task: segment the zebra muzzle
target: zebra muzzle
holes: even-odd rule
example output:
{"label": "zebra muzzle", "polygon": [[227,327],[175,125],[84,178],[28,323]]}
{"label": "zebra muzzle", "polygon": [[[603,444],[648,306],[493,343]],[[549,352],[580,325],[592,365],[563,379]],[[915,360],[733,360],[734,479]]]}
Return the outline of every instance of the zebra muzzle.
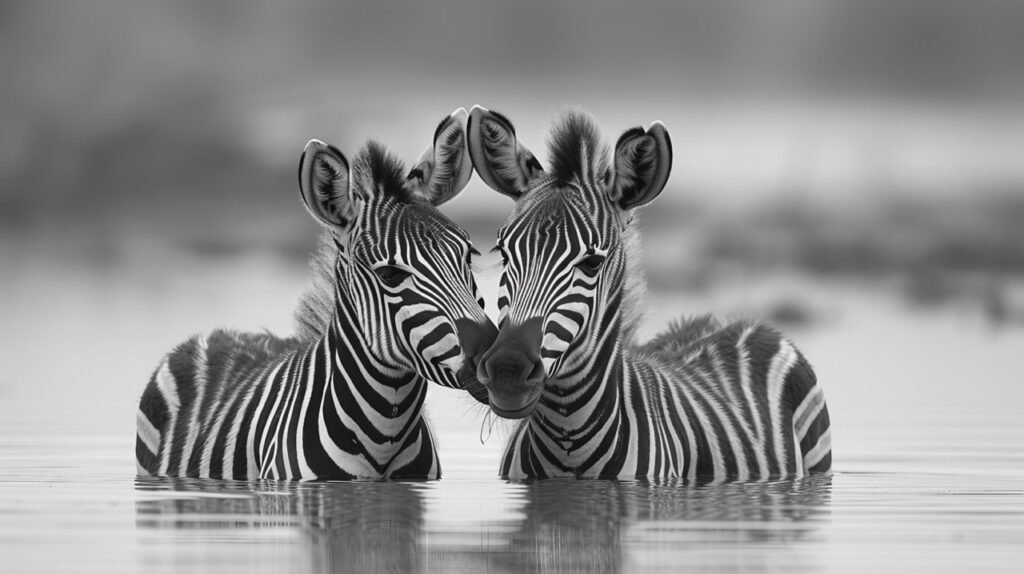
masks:
{"label": "zebra muzzle", "polygon": [[532,412],[541,395],[546,374],[540,355],[541,343],[541,318],[533,318],[514,326],[506,324],[499,332],[491,347],[485,352],[477,370],[477,376],[486,388],[491,409],[496,414],[505,418],[523,418]]}
{"label": "zebra muzzle", "polygon": [[498,330],[490,320],[485,318],[484,322],[480,323],[469,319],[461,318],[455,321],[463,356],[462,367],[456,372],[456,377],[461,388],[469,393],[474,399],[483,404],[488,404],[488,393],[485,387],[478,379],[478,366],[484,354],[491,346],[498,334]]}

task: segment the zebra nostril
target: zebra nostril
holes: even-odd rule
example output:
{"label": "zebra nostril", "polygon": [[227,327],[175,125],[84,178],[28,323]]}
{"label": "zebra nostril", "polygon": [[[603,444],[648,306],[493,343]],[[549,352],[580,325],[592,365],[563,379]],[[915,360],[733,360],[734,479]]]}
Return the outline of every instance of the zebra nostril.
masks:
{"label": "zebra nostril", "polygon": [[530,382],[535,382],[540,381],[544,379],[546,375],[545,369],[542,361],[538,360],[534,362],[533,367],[527,379]]}
{"label": "zebra nostril", "polygon": [[[490,346],[481,356],[479,372],[485,376],[480,379],[491,388],[497,387],[523,387],[535,385],[537,373],[543,373],[543,366],[539,365],[541,341],[541,318],[531,318],[518,325],[507,325],[500,330]],[[509,392],[513,389],[506,388],[503,392]]]}
{"label": "zebra nostril", "polygon": [[463,354],[467,361],[469,366],[475,370],[482,357],[491,346],[498,334],[497,328],[488,319],[481,323],[465,318],[461,318],[454,321],[458,332],[459,339]]}

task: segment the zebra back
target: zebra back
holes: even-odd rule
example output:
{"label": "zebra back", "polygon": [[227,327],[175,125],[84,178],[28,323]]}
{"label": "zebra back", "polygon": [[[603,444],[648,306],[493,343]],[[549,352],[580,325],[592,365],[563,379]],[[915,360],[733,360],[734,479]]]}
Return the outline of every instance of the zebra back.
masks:
{"label": "zebra back", "polygon": [[814,370],[801,352],[775,329],[755,322],[740,321],[721,327],[707,315],[679,322],[647,344],[627,352],[627,358],[652,364],[658,376],[637,379],[636,384],[645,385],[648,396],[664,383],[681,389],[679,408],[692,412],[692,417],[703,422],[700,426],[703,447],[697,449],[706,462],[696,470],[695,475],[762,478],[826,471],[831,468],[831,441],[829,413]]}

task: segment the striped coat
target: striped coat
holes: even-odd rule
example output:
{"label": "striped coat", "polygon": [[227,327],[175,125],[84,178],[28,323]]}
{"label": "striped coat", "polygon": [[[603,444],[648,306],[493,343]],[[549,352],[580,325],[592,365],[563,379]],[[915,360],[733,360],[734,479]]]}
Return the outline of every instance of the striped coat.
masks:
{"label": "striped coat", "polygon": [[[511,439],[501,464],[501,475],[514,478],[560,476],[639,477],[679,477],[698,482],[727,478],[749,480],[824,471],[831,466],[829,417],[821,389],[808,362],[794,346],[773,329],[755,323],[739,322],[686,335],[697,339],[682,350],[666,350],[656,344],[624,350],[608,340],[609,349],[596,351],[613,358],[614,368],[605,366],[603,384],[587,387],[594,392],[542,394],[537,414],[518,426]],[[560,412],[571,412],[583,422],[576,426]],[[688,325],[680,330],[699,329],[698,325]]]}
{"label": "striped coat", "polygon": [[776,331],[756,323],[740,322],[722,328],[707,318],[685,323],[641,347],[633,341],[643,291],[634,219],[635,209],[652,201],[665,187],[671,167],[672,144],[662,123],[625,131],[616,143],[611,161],[594,122],[581,112],[571,112],[553,129],[548,172],[518,138],[509,120],[501,115],[476,106],[469,115],[469,149],[476,170],[488,185],[515,200],[513,212],[498,232],[496,248],[505,263],[498,296],[501,315],[498,337],[479,363],[478,378],[487,389],[490,408],[501,417],[522,420],[508,444],[499,472],[509,478],[539,478],[552,476],[682,478],[700,482],[730,479],[760,479],[828,470],[831,465],[831,437],[828,412],[813,370],[800,352]]}
{"label": "striped coat", "polygon": [[465,150],[465,111],[460,109],[440,123],[432,144],[407,175],[403,166],[376,143],[370,142],[351,164],[338,150],[315,140],[309,143],[300,161],[300,190],[308,212],[326,228],[314,266],[318,278],[300,305],[298,336],[286,339],[220,330],[188,340],[163,358],[143,393],[138,410],[136,457],[140,475],[238,479],[337,479],[390,477],[439,478],[439,457],[422,409],[429,382],[455,388],[479,388],[472,366],[497,331],[484,314],[469,263],[473,250],[467,234],[434,208],[463,189],[472,172]]}

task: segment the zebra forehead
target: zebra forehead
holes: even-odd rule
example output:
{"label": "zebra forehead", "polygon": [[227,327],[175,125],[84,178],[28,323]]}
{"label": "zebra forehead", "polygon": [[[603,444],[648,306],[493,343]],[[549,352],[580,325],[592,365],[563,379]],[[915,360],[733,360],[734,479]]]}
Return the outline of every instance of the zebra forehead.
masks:
{"label": "zebra forehead", "polygon": [[470,244],[470,238],[468,233],[441,213],[434,207],[425,203],[414,203],[406,206],[405,211],[407,215],[404,223],[408,232],[417,237],[425,237],[429,239],[442,239],[448,242],[454,240],[460,243]]}
{"label": "zebra forehead", "polygon": [[469,246],[470,239],[467,233],[432,206],[424,202],[415,202],[411,203],[392,203],[384,209],[364,238],[372,243],[387,243],[394,242],[400,244],[408,242],[434,248],[445,245]]}
{"label": "zebra forehead", "polygon": [[526,237],[548,236],[557,234],[582,237],[587,242],[601,242],[600,238],[605,237],[614,232],[613,223],[607,212],[606,206],[590,197],[584,189],[574,185],[556,186],[546,187],[527,196],[519,202],[509,220],[499,234],[499,241],[517,236]]}

